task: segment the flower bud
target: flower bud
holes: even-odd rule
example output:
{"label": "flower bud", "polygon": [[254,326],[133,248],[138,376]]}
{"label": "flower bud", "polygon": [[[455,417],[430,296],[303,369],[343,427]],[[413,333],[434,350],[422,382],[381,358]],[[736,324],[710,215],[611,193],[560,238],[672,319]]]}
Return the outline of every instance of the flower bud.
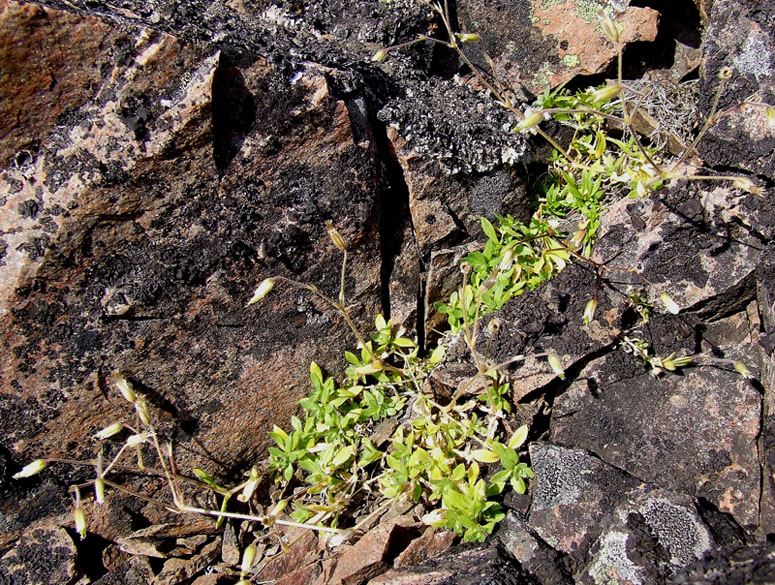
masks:
{"label": "flower bud", "polygon": [[531,129],[538,124],[544,119],[542,110],[533,111],[532,112],[526,111],[524,119],[514,128],[514,132],[523,132]]}
{"label": "flower bud", "polygon": [[585,307],[583,315],[583,323],[588,324],[594,319],[594,315],[598,305],[598,300],[593,298],[589,300]]}
{"label": "flower bud", "polygon": [[388,54],[387,50],[383,48],[383,49],[378,50],[372,57],[372,61],[375,62],[380,62],[384,61]]}
{"label": "flower bud", "polygon": [[146,401],[142,397],[137,400],[135,407],[140,419],[144,424],[149,425],[151,424],[150,412]]}
{"label": "flower bud", "polygon": [[738,361],[734,365],[736,371],[746,379],[752,379],[753,375],[749,369],[748,369],[744,363]]}
{"label": "flower bud", "polygon": [[94,484],[95,494],[95,501],[99,504],[104,503],[105,495],[105,484],[104,479],[100,477],[96,479]]}
{"label": "flower bud", "polygon": [[79,535],[81,539],[86,538],[86,520],[85,513],[82,507],[80,505],[75,508],[74,512],[75,530]]}
{"label": "flower bud", "polygon": [[17,479],[29,477],[36,475],[46,468],[47,464],[45,460],[41,459],[37,459],[26,466],[19,472],[13,475],[13,479]]}
{"label": "flower bud", "polygon": [[615,85],[609,85],[599,89],[593,91],[590,95],[593,102],[602,102],[607,101],[617,96],[621,91],[621,86],[613,84]]}
{"label": "flower bud", "polygon": [[148,435],[145,433],[136,434],[131,436],[127,439],[126,444],[129,447],[131,447],[145,443],[148,439]]}
{"label": "flower bud", "polygon": [[619,39],[619,31],[610,17],[602,8],[598,12],[598,16],[601,22],[602,27],[604,32],[611,42],[616,43]]}
{"label": "flower bud", "polygon": [[250,300],[248,301],[247,306],[249,306],[257,302],[262,299],[270,292],[273,287],[275,283],[274,279],[268,278],[263,280],[254,292],[254,293]]}
{"label": "flower bud", "polygon": [[255,558],[257,549],[255,545],[250,545],[244,550],[241,565],[241,578],[247,575],[251,569]]}
{"label": "flower bud", "polygon": [[469,43],[478,42],[482,39],[479,34],[469,33],[456,33],[456,36],[461,43]]}
{"label": "flower bud", "polygon": [[507,248],[504,252],[503,256],[499,265],[499,270],[504,271],[509,270],[513,262],[514,250],[513,248]]}
{"label": "flower bud", "polygon": [[733,184],[734,187],[756,195],[763,195],[763,190],[752,182],[750,179],[742,177],[738,177],[734,179]]}
{"label": "flower bud", "polygon": [[115,371],[110,375],[109,380],[118,387],[123,397],[130,403],[134,403],[136,399],[136,395],[132,383],[127,380],[119,371]]}
{"label": "flower bud", "polygon": [[343,237],[339,231],[334,227],[332,221],[326,221],[325,225],[328,233],[336,247],[343,252],[346,248],[346,243]]}
{"label": "flower bud", "polygon": [[117,434],[121,432],[123,428],[122,424],[117,422],[102,429],[102,430],[95,434],[95,437],[99,439],[106,439]]}
{"label": "flower bud", "polygon": [[660,299],[663,304],[668,312],[675,315],[679,314],[680,308],[676,302],[666,293],[660,294]]}
{"label": "flower bud", "polygon": [[565,380],[565,375],[563,367],[561,362],[559,358],[554,354],[550,354],[548,357],[549,364],[556,375],[561,379]]}

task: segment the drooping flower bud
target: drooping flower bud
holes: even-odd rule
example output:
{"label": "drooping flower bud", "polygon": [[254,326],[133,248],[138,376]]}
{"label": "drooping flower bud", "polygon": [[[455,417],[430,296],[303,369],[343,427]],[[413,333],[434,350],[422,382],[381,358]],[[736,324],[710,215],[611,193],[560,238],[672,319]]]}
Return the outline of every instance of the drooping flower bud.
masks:
{"label": "drooping flower bud", "polygon": [[115,371],[110,375],[109,379],[111,383],[115,384],[120,391],[123,397],[130,403],[134,403],[136,399],[136,395],[132,383],[123,376],[120,371]]}
{"label": "drooping flower bud", "polygon": [[590,95],[593,102],[604,102],[614,98],[621,92],[621,86],[615,84],[613,85],[609,85],[599,89],[593,91]]}
{"label": "drooping flower bud", "polygon": [[666,293],[660,294],[660,299],[663,304],[668,312],[675,315],[679,314],[680,308],[678,304]]}
{"label": "drooping flower bud", "polygon": [[550,354],[548,357],[548,361],[552,369],[557,376],[561,379],[565,380],[565,373],[561,362],[558,356],[554,354]]}
{"label": "drooping flower bud", "polygon": [[763,190],[752,182],[750,179],[743,177],[738,177],[734,179],[733,184],[734,187],[756,195],[763,195]]}
{"label": "drooping flower bud", "polygon": [[461,43],[467,43],[480,42],[481,38],[479,34],[471,33],[456,33],[456,36]]}
{"label": "drooping flower bud", "polygon": [[95,501],[99,504],[104,503],[105,497],[105,483],[103,478],[100,477],[95,480],[94,486],[95,492]]}
{"label": "drooping flower bud", "polygon": [[46,460],[42,459],[37,459],[26,466],[20,471],[12,476],[14,480],[33,476],[38,474],[46,468],[47,464]]}
{"label": "drooping flower bud", "polygon": [[102,429],[102,430],[95,434],[95,437],[99,439],[106,439],[115,435],[121,432],[123,428],[122,424],[117,422],[106,427]]}
{"label": "drooping flower bud", "polygon": [[526,111],[524,119],[514,128],[514,132],[523,132],[531,129],[538,124],[544,119],[543,112],[544,111],[539,110],[535,111]]}
{"label": "drooping flower bud", "polygon": [[601,22],[602,27],[604,32],[611,42],[616,43],[619,39],[619,31],[610,17],[602,8],[598,12],[598,16]]}
{"label": "drooping flower bud", "polygon": [[151,420],[150,413],[147,403],[144,398],[140,397],[137,401],[135,407],[138,415],[140,419],[144,424],[149,425],[151,424]]}
{"label": "drooping flower bud", "polygon": [[738,361],[734,365],[736,371],[746,379],[752,379],[753,375],[744,363]]}
{"label": "drooping flower bud", "polygon": [[598,304],[598,300],[593,298],[588,301],[585,307],[583,315],[583,324],[589,324],[594,318],[595,312],[597,308]]}
{"label": "drooping flower bud", "polygon": [[346,242],[341,234],[333,225],[332,221],[326,221],[325,225],[328,233],[336,247],[343,252],[346,248]]}
{"label": "drooping flower bud", "polygon": [[75,530],[79,535],[81,539],[86,538],[86,529],[87,529],[85,512],[79,504],[74,510],[74,514]]}
{"label": "drooping flower bud", "polygon": [[245,577],[251,569],[256,555],[257,550],[256,546],[251,544],[244,550],[241,565],[241,577]]}
{"label": "drooping flower bud", "polygon": [[249,306],[257,302],[262,299],[270,292],[273,287],[275,283],[274,279],[268,278],[261,282],[254,292],[254,293],[250,300],[248,301],[247,306]]}
{"label": "drooping flower bud", "polygon": [[379,50],[373,55],[371,60],[374,62],[380,62],[384,61],[388,54],[387,50],[383,48]]}

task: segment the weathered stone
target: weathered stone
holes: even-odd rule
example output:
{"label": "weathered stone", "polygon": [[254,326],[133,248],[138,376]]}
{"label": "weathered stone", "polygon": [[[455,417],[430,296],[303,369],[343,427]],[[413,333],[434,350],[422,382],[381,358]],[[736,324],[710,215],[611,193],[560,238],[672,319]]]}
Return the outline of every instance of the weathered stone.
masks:
{"label": "weathered stone", "polygon": [[94,585],[147,585],[153,582],[154,578],[154,573],[147,558],[142,556],[134,556],[113,568],[106,574],[96,581]]}
{"label": "weathered stone", "polygon": [[277,558],[267,558],[262,561],[261,568],[256,572],[255,581],[259,582],[274,579],[280,579],[294,572],[306,567],[318,558],[318,536],[313,530],[295,528],[284,533],[287,549],[281,549]]}
{"label": "weathered stone", "polygon": [[[765,106],[775,102],[775,7],[751,1],[714,0],[706,33],[703,38],[703,65],[701,69],[701,105],[707,114],[719,83],[718,74],[722,66],[731,68],[732,76],[721,93],[718,112],[729,112],[713,126],[698,147],[699,155],[710,165],[742,169],[754,174],[771,176],[775,170],[775,130],[768,124]],[[757,96],[752,101],[749,96]]]}
{"label": "weathered stone", "polygon": [[625,500],[614,509],[600,536],[590,550],[590,561],[576,574],[575,583],[600,585],[614,583],[648,585],[664,583],[666,577],[684,569],[716,546],[711,535],[697,513],[692,498],[678,493],[645,487],[640,487],[629,492]]}
{"label": "weathered stone", "polygon": [[398,555],[417,534],[414,521],[407,517],[398,517],[382,523],[368,532],[338,558],[336,565],[330,577],[323,582],[327,585],[358,585],[365,582],[369,579],[384,572]]}
{"label": "weathered stone", "polygon": [[525,177],[517,165],[529,160],[529,148],[523,136],[509,132],[512,123],[507,112],[497,106],[485,95],[450,81],[432,80],[424,83],[413,83],[401,99],[390,100],[377,116],[388,124],[388,136],[402,170],[408,192],[412,223],[422,259],[427,263],[432,252],[447,246],[452,246],[480,233],[479,216],[492,218],[496,212],[524,218],[528,211],[528,202],[525,196]]}
{"label": "weathered stone", "polygon": [[[458,3],[458,13],[463,29],[481,34],[487,51],[495,62],[498,75],[506,85],[516,88],[522,87],[536,95],[570,80],[579,74],[593,74],[602,72],[616,58],[617,50],[605,35],[597,13],[608,4],[585,0],[534,0],[518,3],[498,2],[494,5],[466,0]],[[626,2],[616,2],[616,10],[610,10],[620,31],[620,42],[651,41],[656,37],[659,13],[651,8],[632,7]],[[470,57],[479,61],[477,48],[469,50]]]}
{"label": "weathered stone", "polygon": [[[13,168],[4,174],[6,183],[18,175],[22,190],[7,198],[2,219],[8,251],[0,284],[5,315],[2,378],[10,381],[2,401],[2,439],[18,453],[54,456],[83,456],[91,451],[87,436],[129,413],[126,403],[102,378],[113,369],[122,369],[161,413],[155,420],[168,434],[176,425],[224,462],[254,461],[266,444],[262,431],[296,411],[295,401],[306,392],[306,371],[312,358],[333,369],[342,363],[342,322],[316,300],[294,293],[290,304],[282,294],[268,298],[261,308],[243,308],[254,285],[265,276],[279,273],[320,284],[325,292],[336,296],[341,255],[328,240],[322,220],[333,219],[350,243],[350,271],[346,281],[349,302],[357,303],[355,321],[371,323],[380,297],[377,189],[373,151],[354,144],[346,106],[329,94],[321,71],[306,71],[291,85],[261,59],[239,72],[224,56],[201,57],[201,51],[181,48],[174,39],[137,34],[137,54],[106,77],[101,93],[81,109],[80,120],[39,152],[29,181]],[[237,102],[253,104],[252,118],[224,122],[213,114]],[[40,203],[36,216],[15,213],[19,204],[31,198]],[[193,449],[180,451],[182,468],[194,462]],[[42,241],[39,255],[26,244]],[[233,134],[236,122],[245,124],[243,134]],[[218,168],[226,155],[233,156],[228,167]]]}
{"label": "weathered stone", "polygon": [[77,553],[74,542],[63,528],[55,526],[34,528],[24,532],[16,545],[0,559],[0,582],[12,585],[47,585],[51,583],[67,583],[77,575],[76,559]]}
{"label": "weathered stone", "polygon": [[669,375],[656,379],[644,372],[637,358],[619,350],[583,369],[566,393],[555,401],[552,424],[552,439],[565,444],[571,444],[591,450],[605,461],[645,481],[705,497],[720,509],[733,515],[740,524],[752,526],[758,524],[760,476],[756,445],[760,419],[760,397],[747,381],[729,367],[721,368],[711,364],[688,369],[683,376]]}
{"label": "weathered stone", "polygon": [[530,585],[537,583],[515,560],[509,552],[498,546],[464,546],[460,545],[417,566],[391,570],[368,582],[368,585]]}
{"label": "weathered stone", "polygon": [[571,585],[573,581],[566,561],[568,558],[550,547],[531,529],[528,523],[511,510],[499,525],[497,538],[522,566],[543,585]]}
{"label": "weathered stone", "polygon": [[694,563],[683,572],[671,579],[671,583],[684,585],[741,585],[753,583],[775,583],[775,543],[767,542],[724,549],[709,553],[705,558]]}
{"label": "weathered stone", "polygon": [[[11,166],[31,171],[39,142],[53,126],[63,123],[93,96],[95,89],[102,81],[103,69],[112,69],[111,54],[118,60],[121,43],[128,38],[97,18],[82,17],[69,13],[46,10],[41,7],[5,0],[0,3],[0,35],[3,39],[0,49],[0,60],[6,80],[0,84],[0,167]],[[72,63],[88,64],[88,67],[71,67]],[[28,66],[33,62],[37,63],[35,67]]]}
{"label": "weathered stone", "polygon": [[204,546],[202,551],[191,558],[173,558],[165,562],[161,570],[154,580],[154,585],[175,585],[188,582],[195,576],[210,566],[217,557],[220,549],[220,538]]}
{"label": "weathered stone", "polygon": [[545,542],[557,550],[569,554],[576,559],[583,558],[590,545],[600,534],[602,520],[621,499],[626,491],[637,485],[637,480],[580,449],[571,449],[546,443],[532,443],[530,447],[532,467],[536,476],[532,486],[532,502],[529,524]]}
{"label": "weathered stone", "polygon": [[451,547],[457,536],[454,532],[446,530],[439,532],[429,527],[422,535],[411,542],[396,558],[393,564],[394,568],[398,568],[420,564],[428,558],[442,553]]}
{"label": "weathered stone", "polygon": [[322,572],[319,561],[297,569],[281,577],[275,581],[275,585],[308,585],[315,582]]}

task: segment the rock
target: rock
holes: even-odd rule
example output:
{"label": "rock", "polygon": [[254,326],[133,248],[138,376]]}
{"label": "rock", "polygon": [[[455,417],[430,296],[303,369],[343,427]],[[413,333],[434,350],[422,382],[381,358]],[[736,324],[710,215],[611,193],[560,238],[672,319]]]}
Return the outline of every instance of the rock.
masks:
{"label": "rock", "polygon": [[148,585],[154,581],[154,573],[147,558],[142,556],[134,556],[109,571],[106,575],[95,581],[95,585]]}
{"label": "rock", "polygon": [[517,165],[530,159],[530,150],[523,135],[510,132],[514,123],[507,111],[494,104],[489,97],[466,86],[443,80],[429,80],[410,84],[402,98],[389,100],[377,116],[388,125],[388,136],[404,175],[409,196],[409,203],[415,235],[423,257],[428,258],[431,251],[459,243],[467,236],[479,235],[479,216],[493,217],[495,213],[524,217],[528,211],[523,174]]}
{"label": "rock", "polygon": [[618,351],[584,368],[566,393],[557,399],[552,417],[552,440],[589,449],[605,461],[645,481],[705,497],[721,510],[732,514],[741,525],[755,526],[758,522],[760,473],[756,455],[756,443],[759,432],[760,396],[737,372],[711,365],[695,367],[682,376],[665,376],[657,380],[645,373],[636,358]]}
{"label": "rock", "polygon": [[[315,531],[295,528],[286,532],[284,536],[288,548],[283,550],[274,558],[265,558],[262,562],[260,570],[256,571],[255,581],[260,582],[272,579],[279,580],[290,574],[309,567],[318,557],[318,537]],[[291,582],[298,578],[301,573],[299,573]],[[310,574],[308,569],[304,574]],[[309,582],[315,581],[313,577]]]}
{"label": "rock", "polygon": [[[588,75],[602,72],[617,57],[616,49],[603,33],[597,13],[605,4],[586,0],[535,0],[519,3],[497,3],[494,7],[488,4],[467,0],[458,3],[458,16],[463,30],[479,33],[488,52],[495,62],[498,75],[506,85],[516,88],[523,87],[535,95],[541,94],[545,89],[557,87],[580,74]],[[658,12],[650,8],[629,6],[629,1],[607,3],[620,31],[620,42],[625,44],[636,41],[653,41],[657,34]],[[488,69],[474,46],[469,52],[475,63]]]}
{"label": "rock", "polygon": [[396,558],[393,564],[395,568],[405,567],[420,564],[428,558],[442,553],[451,547],[457,536],[454,532],[446,530],[439,532],[432,528],[428,528],[422,535],[411,542]]}
{"label": "rock", "polygon": [[391,570],[367,583],[370,585],[528,585],[538,583],[525,572],[509,553],[499,546],[474,546],[460,545],[417,566]]}
{"label": "rock", "polygon": [[528,523],[513,511],[509,511],[506,517],[499,525],[497,538],[525,569],[543,585],[569,585],[573,583],[572,577],[568,567],[568,557],[558,552],[546,544],[530,527]]}
{"label": "rock", "polygon": [[614,509],[600,536],[590,550],[590,561],[576,574],[575,583],[585,584],[636,583],[643,585],[664,583],[666,577],[682,570],[714,548],[715,544],[708,530],[696,512],[692,498],[678,493],[642,486],[629,492],[623,502]]}
{"label": "rock", "polygon": [[367,581],[371,578],[384,572],[398,555],[404,549],[417,533],[414,521],[407,517],[401,516],[382,523],[368,532],[338,558],[333,573],[322,581],[323,575],[315,582],[328,585],[358,585]]}
{"label": "rock", "polygon": [[275,585],[307,585],[315,582],[322,572],[320,563],[316,562],[309,565],[297,569],[281,577],[274,582]]}
{"label": "rock", "polygon": [[[6,185],[20,181],[21,189],[7,198],[2,218],[7,248],[2,273],[5,351],[1,374],[13,390],[1,404],[0,433],[18,456],[92,456],[88,435],[130,413],[126,404],[103,377],[116,368],[124,371],[151,402],[162,432],[196,440],[219,459],[235,465],[255,460],[266,446],[264,430],[288,418],[305,392],[308,363],[314,359],[333,370],[343,363],[342,321],[314,300],[294,292],[271,296],[260,308],[243,306],[261,278],[278,273],[315,282],[335,296],[342,254],[328,240],[322,220],[332,218],[351,244],[348,300],[356,304],[355,321],[371,324],[380,299],[380,259],[374,152],[354,143],[346,105],[329,94],[322,71],[306,71],[291,85],[261,59],[237,72],[224,55],[203,55],[202,47],[183,48],[173,38],[134,31],[125,63],[105,72],[99,94],[82,107],[74,123],[44,139],[29,180],[16,168],[3,174]],[[243,136],[236,135],[212,112],[230,108],[230,99],[244,103],[252,93],[263,96]],[[218,169],[226,154],[213,153],[215,139],[240,145],[228,167]],[[180,451],[180,468],[197,465],[194,449]],[[15,212],[29,198],[39,202],[35,216]],[[198,465],[216,473],[212,461],[200,457]]]}
{"label": "rock", "polygon": [[714,551],[694,563],[681,573],[673,577],[670,582],[677,585],[740,585],[750,583],[770,583],[775,582],[775,543],[771,542],[759,543]]}
{"label": "rock", "polygon": [[195,576],[210,566],[217,557],[220,550],[220,538],[203,547],[199,553],[190,558],[185,559],[181,558],[174,558],[167,560],[159,573],[154,580],[154,585],[175,585],[188,582]]}
{"label": "rock", "polygon": [[532,443],[530,447],[531,463],[536,477],[532,485],[532,502],[528,525],[549,545],[556,550],[570,555],[577,561],[583,559],[590,545],[600,534],[602,520],[621,499],[626,491],[636,486],[638,481],[628,475],[580,449],[572,449],[546,443]]}
{"label": "rock", "polygon": [[[0,4],[0,29],[3,41],[0,51],[0,61],[4,64],[3,73],[10,82],[0,84],[0,167],[12,166],[24,170],[32,170],[39,140],[54,126],[63,123],[91,98],[105,68],[112,69],[111,54],[118,60],[122,35],[109,25],[94,17],[82,17],[64,12],[46,10],[38,6],[3,0]],[[90,67],[71,67],[72,63],[88,63]],[[28,65],[33,61],[39,63],[35,68]]]}
{"label": "rock", "polygon": [[77,575],[76,559],[77,553],[74,542],[63,528],[55,526],[41,527],[24,531],[16,546],[0,558],[0,582],[12,585],[46,585],[50,583],[67,583]]}
{"label": "rock", "polygon": [[[718,74],[722,66],[731,68],[732,76],[721,93],[718,112],[732,110],[713,126],[699,145],[698,153],[707,164],[745,170],[755,175],[770,176],[775,172],[775,130],[768,124],[764,104],[772,104],[775,97],[775,10],[772,6],[763,7],[752,1],[735,2],[728,0],[714,0],[706,33],[703,38],[703,64],[701,68],[701,106],[706,115],[719,83]],[[750,96],[758,96],[750,103],[745,103]]]}

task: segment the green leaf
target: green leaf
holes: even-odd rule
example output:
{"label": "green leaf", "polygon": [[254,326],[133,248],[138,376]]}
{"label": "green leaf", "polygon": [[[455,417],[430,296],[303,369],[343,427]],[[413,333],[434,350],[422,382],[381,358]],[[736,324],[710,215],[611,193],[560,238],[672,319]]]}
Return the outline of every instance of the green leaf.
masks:
{"label": "green leaf", "polygon": [[508,448],[512,449],[516,449],[520,447],[525,441],[528,435],[528,429],[527,425],[521,425],[513,434],[508,443]]}
{"label": "green leaf", "polygon": [[323,386],[323,380],[322,373],[321,369],[317,363],[313,361],[310,366],[310,377],[312,382],[314,386],[319,387]]}
{"label": "green leaf", "polygon": [[486,236],[495,242],[499,241],[495,229],[489,220],[482,216],[481,221],[482,228]]}
{"label": "green leaf", "polygon": [[499,458],[497,454],[491,450],[487,449],[476,449],[471,452],[471,456],[476,460],[483,463],[494,463],[499,461]]}

